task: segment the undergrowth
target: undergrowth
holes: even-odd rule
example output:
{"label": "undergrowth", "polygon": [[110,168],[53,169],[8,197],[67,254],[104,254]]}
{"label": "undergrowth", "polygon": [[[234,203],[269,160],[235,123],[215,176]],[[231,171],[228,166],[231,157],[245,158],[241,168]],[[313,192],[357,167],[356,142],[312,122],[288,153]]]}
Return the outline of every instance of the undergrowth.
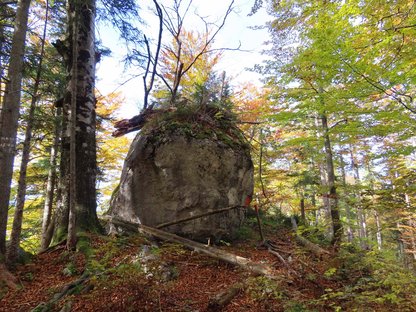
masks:
{"label": "undergrowth", "polygon": [[326,272],[326,278],[339,282],[343,286],[337,289],[326,288],[326,293],[315,303],[331,305],[335,311],[347,310],[348,311],[414,311],[416,304],[416,284],[415,273],[403,267],[392,252],[375,250],[367,251],[358,250],[358,248],[350,244],[346,244],[340,249],[337,259],[339,266],[331,268]]}

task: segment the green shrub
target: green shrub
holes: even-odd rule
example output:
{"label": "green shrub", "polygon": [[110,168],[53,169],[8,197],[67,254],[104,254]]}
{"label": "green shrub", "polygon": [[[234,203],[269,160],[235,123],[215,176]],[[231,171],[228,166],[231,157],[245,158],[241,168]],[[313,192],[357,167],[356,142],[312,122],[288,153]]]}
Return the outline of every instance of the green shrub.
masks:
{"label": "green shrub", "polygon": [[338,302],[344,309],[366,309],[369,311],[386,311],[390,310],[401,311],[413,311],[416,304],[416,282],[415,273],[403,267],[393,252],[375,250],[366,252],[354,250],[351,253],[351,245],[346,248],[342,248],[339,255],[339,259],[342,264],[336,272],[332,271],[326,276],[335,280],[344,281],[345,286],[338,290],[328,289],[321,299],[325,302]]}

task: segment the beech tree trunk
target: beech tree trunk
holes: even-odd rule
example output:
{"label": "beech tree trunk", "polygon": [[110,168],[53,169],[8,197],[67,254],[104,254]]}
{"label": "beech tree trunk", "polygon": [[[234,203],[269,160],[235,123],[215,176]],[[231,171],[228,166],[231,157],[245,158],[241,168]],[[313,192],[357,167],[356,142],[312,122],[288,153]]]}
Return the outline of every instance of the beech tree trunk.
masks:
{"label": "beech tree trunk", "polygon": [[21,94],[21,86],[23,71],[23,60],[25,48],[25,41],[29,9],[31,0],[19,0],[17,8],[12,45],[11,55],[8,73],[8,82],[6,88],[2,110],[0,126],[0,220],[0,262],[4,261],[4,257],[6,250],[6,246],[5,242],[8,213],[14,160],[16,145],[16,137],[18,124]]}
{"label": "beech tree trunk", "polygon": [[[64,59],[68,60],[67,66],[68,72],[68,84],[67,93],[64,99],[64,116],[61,159],[61,190],[62,194],[57,212],[55,235],[55,240],[60,240],[68,231],[68,225],[75,223],[76,231],[84,230],[93,231],[100,227],[96,213],[96,175],[97,171],[96,152],[96,119],[95,106],[96,102],[94,93],[95,81],[95,37],[94,33],[95,13],[95,0],[80,1],[72,0],[68,2],[68,32],[68,39],[60,43],[66,45]],[[76,163],[73,169],[75,173],[75,181],[71,189],[70,165],[75,155]],[[75,142],[72,152],[70,142],[71,126],[75,133]],[[73,203],[73,213],[69,219],[70,203]],[[76,102],[76,111],[71,110],[72,101]],[[76,118],[74,126],[70,121],[71,116]]]}

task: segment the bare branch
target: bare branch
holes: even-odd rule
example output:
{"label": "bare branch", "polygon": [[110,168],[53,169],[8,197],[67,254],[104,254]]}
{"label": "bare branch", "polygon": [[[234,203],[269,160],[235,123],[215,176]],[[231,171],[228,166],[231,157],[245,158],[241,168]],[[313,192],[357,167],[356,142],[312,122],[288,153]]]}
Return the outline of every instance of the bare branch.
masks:
{"label": "bare branch", "polygon": [[228,17],[234,9],[233,5],[235,0],[232,0],[229,6],[228,7],[226,12],[221,23],[217,28],[213,35],[207,40],[202,50],[198,53],[194,59],[183,71],[182,75],[186,74],[199,58],[205,53],[207,48],[213,41],[219,32],[224,26]]}
{"label": "bare branch", "polygon": [[153,68],[149,85],[147,85],[147,76],[149,72],[151,62],[152,62],[150,47],[145,35],[145,41],[148,54],[148,61],[146,70],[145,74],[143,78],[144,82],[144,100],[143,109],[146,109],[148,105],[148,98],[151,91],[153,87],[157,69],[158,60],[161,48],[162,41],[163,25],[163,13],[161,8],[157,1],[153,0],[155,5],[157,14],[159,18],[159,28],[158,41],[154,60],[153,64]]}

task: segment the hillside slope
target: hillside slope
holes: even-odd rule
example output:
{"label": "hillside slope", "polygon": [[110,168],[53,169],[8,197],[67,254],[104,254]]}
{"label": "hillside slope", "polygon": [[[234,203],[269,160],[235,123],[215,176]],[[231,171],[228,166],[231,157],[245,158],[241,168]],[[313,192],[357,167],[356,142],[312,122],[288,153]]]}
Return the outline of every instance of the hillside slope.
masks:
{"label": "hillside slope", "polygon": [[[267,236],[279,254],[273,254],[263,247],[256,247],[256,239],[244,239],[230,245],[226,242],[219,248],[269,266],[273,267],[273,278],[262,276],[255,276],[248,271],[192,251],[174,243],[152,241],[140,234],[117,237],[85,236],[78,245],[78,253],[69,253],[63,247],[59,246],[35,257],[32,263],[18,267],[16,274],[22,286],[19,290],[9,291],[0,302],[0,311],[203,311],[315,311],[333,311],[338,309],[364,311],[390,311],[395,306],[385,302],[370,304],[357,302],[347,296],[345,286],[353,281],[353,276],[340,277],[344,265],[339,258],[332,255],[319,259],[295,243],[294,234],[290,230],[282,228],[278,230],[266,227]],[[230,302],[221,308],[213,307],[212,302],[220,293],[232,289]],[[246,232],[241,235],[248,237],[254,234],[252,229],[246,228]],[[408,310],[404,304],[404,310]]]}

